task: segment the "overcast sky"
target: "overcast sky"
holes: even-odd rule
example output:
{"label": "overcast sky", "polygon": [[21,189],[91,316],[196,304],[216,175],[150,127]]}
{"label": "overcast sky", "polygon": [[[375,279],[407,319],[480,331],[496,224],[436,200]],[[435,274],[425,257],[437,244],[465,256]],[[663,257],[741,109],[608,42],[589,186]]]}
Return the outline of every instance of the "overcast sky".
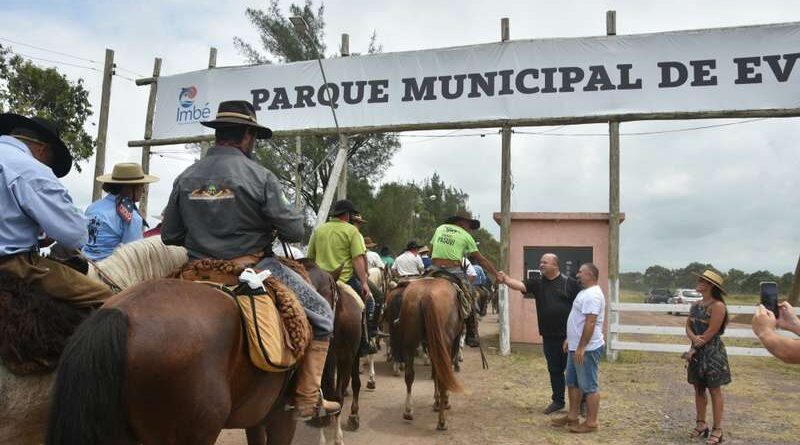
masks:
{"label": "overcast sky", "polygon": [[[734,267],[748,271],[767,269],[780,274],[793,270],[800,250],[800,207],[798,201],[800,158],[800,118],[749,121],[719,120],[622,123],[621,128],[621,209],[627,214],[621,229],[621,263],[623,271],[642,270],[653,263],[678,268],[693,260],[709,262],[724,270]],[[337,48],[341,33],[350,33],[351,52],[364,52],[374,30],[385,52],[415,50],[499,41],[501,17],[510,17],[512,39],[605,35],[605,10],[617,10],[617,34],[623,34],[800,21],[800,2],[787,1],[582,1],[397,1],[337,0],[326,3],[327,43],[329,56]],[[245,62],[232,43],[234,35],[255,43],[257,35],[243,14],[246,7],[265,7],[265,1],[142,0],[138,2],[69,0],[48,1],[4,0],[0,25],[0,42],[25,55],[101,69],[105,48],[114,48],[120,76],[150,75],[154,57],[163,57],[162,75],[205,68],[210,46],[219,48],[218,66],[236,65]],[[550,131],[544,136],[516,134],[512,137],[513,211],[608,211],[608,137],[577,135],[607,133],[607,124],[519,130]],[[384,181],[422,180],[437,171],[446,182],[468,192],[472,208],[487,228],[498,235],[498,227],[491,219],[492,212],[499,211],[500,181],[500,139],[495,130],[467,130],[453,134],[486,133],[485,137],[426,138],[405,136]],[[142,138],[148,90],[118,76],[114,78],[109,128],[107,164],[140,160],[140,150],[127,148],[126,141]],[[163,179],[151,188],[151,213],[158,213],[166,202],[173,178],[192,161],[178,147],[166,147],[152,160],[152,172]],[[84,207],[90,203],[94,160],[89,160],[82,173],[72,172],[65,180],[79,206]],[[73,79],[84,77],[95,112],[99,114],[100,72],[57,63],[59,69]],[[625,133],[688,128],[730,122],[736,125],[655,135],[629,135]],[[76,59],[9,42],[10,40],[81,57]],[[789,80],[800,88],[800,75]],[[440,131],[413,135],[450,134]]]}

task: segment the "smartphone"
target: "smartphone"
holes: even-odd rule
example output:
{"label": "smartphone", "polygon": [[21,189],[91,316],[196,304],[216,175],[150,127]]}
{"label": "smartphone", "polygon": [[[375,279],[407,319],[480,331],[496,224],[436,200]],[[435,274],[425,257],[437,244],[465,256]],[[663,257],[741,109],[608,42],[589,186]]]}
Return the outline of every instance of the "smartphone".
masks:
{"label": "smartphone", "polygon": [[761,303],[766,309],[770,310],[774,313],[776,318],[779,318],[778,301],[778,290],[777,283],[772,281],[760,282],[760,289]]}

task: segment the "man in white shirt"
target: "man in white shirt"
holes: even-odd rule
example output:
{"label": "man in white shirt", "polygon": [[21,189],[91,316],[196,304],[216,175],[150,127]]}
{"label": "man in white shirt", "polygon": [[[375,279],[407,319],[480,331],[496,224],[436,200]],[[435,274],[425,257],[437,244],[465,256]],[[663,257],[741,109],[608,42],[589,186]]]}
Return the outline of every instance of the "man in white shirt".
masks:
{"label": "man in white shirt", "polygon": [[366,255],[367,265],[368,269],[376,268],[383,269],[385,265],[381,258],[379,254],[372,250],[378,245],[368,236],[364,238],[365,246],[367,249]]}
{"label": "man in white shirt", "polygon": [[421,275],[424,271],[424,264],[418,254],[418,250],[421,246],[414,241],[409,241],[404,252],[396,258],[392,268],[399,277],[412,277]]}
{"label": "man in white shirt", "polygon": [[[567,337],[564,346],[568,353],[566,376],[569,398],[569,413],[564,417],[554,419],[552,423],[559,426],[568,426],[570,431],[576,433],[584,433],[595,432],[598,427],[598,413],[600,400],[598,378],[598,368],[604,345],[603,328],[605,305],[605,298],[598,284],[599,271],[593,263],[585,263],[580,268],[577,276],[584,289],[577,294],[567,321]],[[580,423],[578,416],[581,399],[585,394],[588,412],[585,422]]]}

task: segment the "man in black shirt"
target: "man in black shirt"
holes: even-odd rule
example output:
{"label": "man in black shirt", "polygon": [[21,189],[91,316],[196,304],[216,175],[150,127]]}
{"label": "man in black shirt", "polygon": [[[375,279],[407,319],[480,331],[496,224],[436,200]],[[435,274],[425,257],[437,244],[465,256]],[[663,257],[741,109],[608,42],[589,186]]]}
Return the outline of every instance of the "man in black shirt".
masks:
{"label": "man in black shirt", "polygon": [[566,330],[567,320],[574,300],[581,288],[579,283],[574,279],[560,273],[559,259],[555,254],[549,253],[541,257],[539,265],[541,276],[528,279],[524,282],[510,278],[500,271],[498,275],[498,282],[506,284],[510,288],[523,292],[525,298],[534,298],[536,302],[536,307],[539,330],[540,334],[543,338],[543,350],[547,362],[552,391],[552,401],[543,412],[549,414],[565,408],[565,372],[567,360],[567,353],[563,350],[563,345],[566,338]]}

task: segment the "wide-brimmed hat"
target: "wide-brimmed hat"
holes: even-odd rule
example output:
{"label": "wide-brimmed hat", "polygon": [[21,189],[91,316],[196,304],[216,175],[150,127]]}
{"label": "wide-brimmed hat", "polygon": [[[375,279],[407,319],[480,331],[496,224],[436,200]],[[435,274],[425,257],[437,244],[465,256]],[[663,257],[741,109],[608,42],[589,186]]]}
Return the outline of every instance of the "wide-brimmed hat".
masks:
{"label": "wide-brimmed hat", "polygon": [[455,223],[459,221],[468,221],[470,225],[471,230],[477,230],[480,226],[480,221],[472,217],[471,213],[462,209],[457,211],[454,215],[446,219],[445,223],[451,224]]}
{"label": "wide-brimmed hat", "polygon": [[377,245],[376,243],[372,241],[371,237],[364,237],[365,246],[369,249],[376,247]]}
{"label": "wide-brimmed hat", "polygon": [[50,120],[38,117],[29,118],[13,113],[4,113],[0,115],[0,135],[8,135],[12,130],[23,128],[34,132],[42,138],[41,142],[50,144],[53,156],[53,164],[51,168],[56,177],[60,178],[66,176],[71,169],[73,162],[73,157],[66,145],[60,138],[60,130],[56,124]]}
{"label": "wide-brimmed hat", "polygon": [[119,163],[114,166],[111,174],[100,175],[95,180],[102,183],[125,184],[147,184],[157,182],[159,178],[152,175],[145,174],[141,165],[136,163]]}
{"label": "wide-brimmed hat", "polygon": [[351,221],[352,223],[361,224],[366,224],[367,222],[360,213],[354,213],[352,216]]}
{"label": "wide-brimmed hat", "polygon": [[332,208],[331,213],[334,217],[345,213],[360,213],[355,208],[354,204],[349,199],[344,199],[336,202]]}
{"label": "wide-brimmed hat", "polygon": [[703,274],[699,274],[692,272],[692,274],[698,278],[708,282],[719,289],[723,294],[727,294],[727,293],[723,286],[724,280],[721,275],[714,271],[709,269],[704,271]]}
{"label": "wide-brimmed hat", "polygon": [[233,100],[231,101],[224,101],[219,104],[217,113],[214,120],[203,122],[200,123],[207,127],[216,129],[234,126],[246,126],[251,127],[257,130],[257,139],[269,139],[272,135],[272,130],[258,124],[254,107],[250,102],[242,100]]}
{"label": "wide-brimmed hat", "polygon": [[418,253],[422,254],[424,253],[428,253],[430,252],[430,248],[429,250],[428,246],[422,246],[418,251]]}
{"label": "wide-brimmed hat", "polygon": [[418,249],[424,246],[419,245],[416,241],[413,240],[408,242],[405,248],[405,250]]}

